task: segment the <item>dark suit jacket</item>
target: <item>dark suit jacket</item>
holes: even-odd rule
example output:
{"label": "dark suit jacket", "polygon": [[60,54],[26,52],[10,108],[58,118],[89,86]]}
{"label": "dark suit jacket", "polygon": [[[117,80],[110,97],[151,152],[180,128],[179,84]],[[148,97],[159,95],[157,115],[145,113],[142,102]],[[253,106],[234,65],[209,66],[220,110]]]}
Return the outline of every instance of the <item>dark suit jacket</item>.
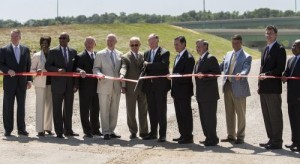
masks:
{"label": "dark suit jacket", "polygon": [[[58,72],[58,70],[62,68],[66,70],[66,72],[75,72],[76,70],[75,64],[75,60],[77,57],[77,51],[73,49],[68,47],[69,58],[67,66],[66,67],[65,62],[63,54],[61,49],[59,45],[58,47],[51,49],[48,54],[46,63],[45,64],[45,69],[49,72]],[[74,79],[71,77],[58,77],[55,76],[51,77],[51,88],[52,92],[59,93],[64,93],[67,91],[73,91],[74,83]]]}
{"label": "dark suit jacket", "polygon": [[[267,75],[273,76],[277,76],[281,77],[283,72],[285,68],[286,58],[286,53],[284,47],[280,45],[280,44],[276,42],[272,47],[269,52],[269,54],[265,62],[264,59],[264,52],[262,52],[261,58],[261,62],[260,73],[264,73]],[[282,86],[281,79],[277,78],[277,79],[266,78],[268,79],[263,80],[259,80],[259,93],[270,94],[281,94],[282,92]]]}
{"label": "dark suit jacket", "polygon": [[[145,75],[148,76],[166,75],[170,73],[169,70],[169,63],[170,52],[167,50],[163,48],[159,47],[157,51],[154,59],[153,62],[148,64],[145,71]],[[157,78],[153,79],[150,79],[144,80],[142,92],[143,91],[146,93],[153,89],[154,90],[163,92],[167,92],[170,90],[171,86],[171,81],[166,78]],[[144,61],[150,62],[151,52],[150,50],[149,50],[144,53]]]}
{"label": "dark suit jacket", "polygon": [[[205,77],[201,79],[197,77],[195,77],[196,85],[196,95],[197,101],[210,101],[217,100],[219,99],[219,95],[217,79],[216,77]],[[195,67],[195,68],[194,72],[197,73],[201,72],[203,74],[221,74],[220,68],[217,59],[213,56],[207,52],[201,61],[198,61]]]}
{"label": "dark suit jacket", "polygon": [[[193,94],[193,86],[192,77],[185,77],[183,78],[174,78],[172,79],[172,83],[171,96],[175,98],[180,98],[191,97]],[[195,61],[192,55],[186,50],[182,55],[176,65],[175,66],[175,61],[174,63],[173,74],[182,74],[180,75],[187,74],[191,74],[193,71],[195,63]]]}
{"label": "dark suit jacket", "polygon": [[[88,74],[93,74],[93,66],[94,60],[92,60],[90,56],[86,50],[85,50],[78,55],[77,66],[77,72],[79,72],[82,70],[83,70]],[[95,78],[78,78],[79,80],[79,88],[80,92],[89,93],[96,93],[97,89],[97,84],[98,80]],[[93,53],[96,55],[96,52]]]}
{"label": "dark suit jacket", "polygon": [[[18,64],[14,53],[12,44],[9,44],[1,49],[0,52],[0,70],[4,73],[8,73],[9,69],[13,70],[17,73],[24,72],[30,72],[31,62],[30,52],[28,48],[22,45],[20,45],[20,59],[19,64]],[[6,90],[16,90],[17,87],[24,91],[26,90],[28,81],[32,81],[32,77],[30,76],[16,76],[12,77],[8,76],[4,76],[3,81],[3,89]]]}
{"label": "dark suit jacket", "polygon": [[[287,82],[287,101],[288,103],[292,103],[299,102],[300,100],[300,80],[296,80],[288,79]],[[295,56],[291,58],[288,61],[286,69],[284,73],[284,76],[289,77],[291,76],[300,77],[300,59],[298,59],[298,61],[296,65],[295,66],[293,73],[292,72],[292,62],[294,60]],[[292,75],[290,74],[292,73]]]}

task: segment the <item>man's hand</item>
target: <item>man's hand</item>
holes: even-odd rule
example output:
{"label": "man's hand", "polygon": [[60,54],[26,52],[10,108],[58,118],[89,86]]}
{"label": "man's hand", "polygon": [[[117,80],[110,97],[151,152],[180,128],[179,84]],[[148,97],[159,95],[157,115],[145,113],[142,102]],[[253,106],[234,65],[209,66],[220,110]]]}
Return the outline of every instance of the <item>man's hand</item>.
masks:
{"label": "man's hand", "polygon": [[9,68],[8,73],[11,77],[14,77],[15,75],[15,71],[10,69]]}
{"label": "man's hand", "polygon": [[125,78],[123,74],[120,74],[120,78],[122,82],[124,78]]}
{"label": "man's hand", "polygon": [[201,79],[205,76],[200,72],[197,74],[197,76],[200,80]]}
{"label": "man's hand", "polygon": [[242,78],[240,73],[237,73],[235,79],[236,80],[238,81]]}
{"label": "man's hand", "polygon": [[27,89],[30,89],[32,87],[32,83],[33,82],[29,81],[27,83]]}
{"label": "man's hand", "polygon": [[267,78],[265,76],[267,75],[265,73],[261,73],[258,78],[260,79],[258,80],[265,80]]}
{"label": "man's hand", "polygon": [[83,70],[80,71],[80,76],[83,78],[87,77],[86,76],[86,72]]}
{"label": "man's hand", "polygon": [[287,77],[286,76],[282,76],[281,79],[283,83],[287,82]]}
{"label": "man's hand", "polygon": [[144,61],[143,66],[146,67],[149,63],[150,62]]}
{"label": "man's hand", "polygon": [[62,68],[58,69],[59,74],[60,73],[62,73],[66,72],[65,69]]}
{"label": "man's hand", "polygon": [[102,74],[98,74],[97,77],[98,80],[101,80],[105,78],[106,77]]}
{"label": "man's hand", "polygon": [[168,74],[167,77],[168,80],[172,80],[172,77],[169,76],[172,74]]}

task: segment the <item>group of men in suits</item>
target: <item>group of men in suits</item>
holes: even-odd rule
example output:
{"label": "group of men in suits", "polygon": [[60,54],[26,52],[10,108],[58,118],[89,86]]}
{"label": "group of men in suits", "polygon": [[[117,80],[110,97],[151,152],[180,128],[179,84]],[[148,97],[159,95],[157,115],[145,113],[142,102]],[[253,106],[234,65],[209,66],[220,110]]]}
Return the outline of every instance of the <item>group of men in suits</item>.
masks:
{"label": "group of men in suits", "polygon": [[[115,48],[117,41],[116,35],[112,34],[107,35],[106,40],[107,47],[97,53],[93,50],[97,44],[95,38],[89,36],[84,40],[85,49],[77,56],[77,51],[68,46],[71,37],[64,31],[59,37],[59,45],[49,51],[45,65],[46,71],[64,74],[68,72],[79,72],[82,78],[77,79],[66,76],[59,76],[51,77],[51,84],[54,126],[58,139],[67,136],[79,136],[72,130],[72,121],[74,94],[79,88],[80,108],[80,116],[85,137],[93,137],[93,135],[104,135],[104,139],[121,138],[114,131],[117,123],[120,94],[126,93],[127,121],[131,139],[137,138],[137,132],[145,140],[152,140],[158,138],[158,142],[166,142],[167,116],[167,94],[170,89],[173,98],[180,137],[172,139],[180,144],[193,143],[193,119],[191,105],[191,98],[193,94],[193,83],[191,77],[179,78],[172,76],[165,78],[156,78],[141,80],[135,85],[129,82],[112,81],[104,78],[107,76],[133,79],[137,80],[142,76],[152,76],[169,75],[170,52],[159,46],[159,36],[153,33],[148,36],[148,44],[150,49],[143,54],[139,50],[141,43],[139,37],[132,37],[129,41],[130,51],[124,55]],[[237,144],[244,144],[246,119],[246,97],[250,96],[249,84],[246,76],[250,72],[252,57],[242,49],[242,36],[234,35],[231,40],[233,51],[228,51],[220,65],[215,56],[209,53],[209,43],[202,39],[196,40],[196,49],[200,59],[195,62],[193,55],[186,50],[186,40],[184,36],[174,38],[174,47],[178,54],[175,59],[172,74],[181,75],[194,73],[199,75],[195,76],[196,88],[196,99],[198,103],[201,124],[206,140],[199,142],[207,146],[214,146],[220,142],[216,132],[217,120],[216,114],[219,96],[217,76],[207,76],[207,74],[220,75],[223,71],[223,89],[225,105],[227,130],[227,138],[220,140],[224,142],[233,142]],[[282,149],[282,136],[283,126],[281,104],[282,82],[288,82],[288,108],[292,133],[292,145],[285,145],[292,150],[299,151],[300,146],[299,129],[300,120],[299,107],[299,81],[287,78],[291,76],[300,76],[299,69],[300,40],[296,40],[292,49],[294,56],[288,62],[285,70],[286,55],[285,50],[277,41],[277,30],[276,26],[268,25],[265,30],[265,34],[268,45],[262,53],[260,74],[258,83],[262,112],[269,142],[259,144],[267,149]],[[28,48],[20,44],[21,34],[20,30],[11,30],[11,43],[0,50],[0,70],[8,75],[4,76],[3,120],[5,131],[5,136],[10,136],[13,129],[13,107],[15,96],[17,100],[17,126],[19,135],[28,135],[25,124],[25,104],[26,90],[31,87],[32,76],[14,76],[20,72],[30,72],[31,60]],[[136,110],[136,102],[138,103],[139,121],[139,126],[135,118]],[[98,78],[85,78],[87,74],[96,74]],[[150,132],[148,133],[147,111],[149,113],[150,125]],[[265,76],[274,76],[281,77],[283,72],[283,78],[268,78]],[[100,130],[99,114],[101,119],[102,134]]]}

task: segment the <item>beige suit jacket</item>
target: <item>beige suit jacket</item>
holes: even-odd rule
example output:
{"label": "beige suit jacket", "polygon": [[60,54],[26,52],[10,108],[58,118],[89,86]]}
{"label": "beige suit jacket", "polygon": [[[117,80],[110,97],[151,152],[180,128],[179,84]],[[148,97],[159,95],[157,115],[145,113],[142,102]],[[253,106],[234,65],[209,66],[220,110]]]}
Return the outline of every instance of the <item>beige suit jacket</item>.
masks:
{"label": "beige suit jacket", "polygon": [[[114,67],[111,59],[110,56],[109,50],[107,48],[98,52],[96,55],[93,68],[93,73],[98,75],[102,75],[115,77],[119,78],[120,77],[121,59],[122,52],[119,51],[115,49],[114,51],[115,55],[115,67]],[[104,94],[112,94],[112,92],[119,93],[120,95],[121,91],[121,82],[119,81],[115,81],[107,79],[103,79],[98,81],[97,89],[97,93]]]}
{"label": "beige suit jacket", "polygon": [[[45,68],[46,59],[45,56],[41,50],[40,52],[38,52],[34,54],[32,59],[31,64],[30,72],[37,72],[38,69],[42,70],[42,72],[47,72],[47,70]],[[33,84],[35,87],[39,87],[44,88],[46,87],[46,78],[48,77],[44,76],[35,76],[33,80]]]}

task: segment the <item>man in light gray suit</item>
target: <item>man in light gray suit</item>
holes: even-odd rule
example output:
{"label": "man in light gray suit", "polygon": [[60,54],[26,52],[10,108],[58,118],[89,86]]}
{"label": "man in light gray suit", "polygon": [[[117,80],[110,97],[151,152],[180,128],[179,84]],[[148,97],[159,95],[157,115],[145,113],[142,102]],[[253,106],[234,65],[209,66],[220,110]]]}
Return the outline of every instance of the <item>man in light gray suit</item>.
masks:
{"label": "man in light gray suit", "polygon": [[[233,142],[236,144],[240,144],[244,143],[245,132],[246,120],[245,122],[246,106],[246,97],[250,95],[250,91],[248,81],[246,77],[241,77],[241,75],[247,75],[250,71],[251,67],[252,57],[248,54],[242,49],[242,37],[239,35],[234,35],[232,38],[232,43],[233,51],[230,51],[225,55],[224,60],[220,65],[220,69],[224,72],[225,75],[236,75],[236,77],[223,77],[223,88],[225,105],[226,117],[227,131],[228,135],[226,139],[222,139],[221,142]],[[236,133],[236,114],[237,116],[237,120],[238,128]]]}
{"label": "man in light gray suit", "polygon": [[117,123],[119,103],[120,99],[121,89],[121,81],[114,81],[104,78],[104,76],[110,76],[118,78],[120,77],[121,57],[122,53],[114,48],[117,41],[116,35],[110,34],[106,36],[107,48],[104,49],[98,52],[96,55],[93,68],[93,73],[99,75],[104,75],[99,79],[97,87],[97,91],[99,98],[100,110],[100,114],[102,127],[102,131],[105,140],[109,140],[111,138],[120,138],[120,136],[114,133],[115,128]]}

